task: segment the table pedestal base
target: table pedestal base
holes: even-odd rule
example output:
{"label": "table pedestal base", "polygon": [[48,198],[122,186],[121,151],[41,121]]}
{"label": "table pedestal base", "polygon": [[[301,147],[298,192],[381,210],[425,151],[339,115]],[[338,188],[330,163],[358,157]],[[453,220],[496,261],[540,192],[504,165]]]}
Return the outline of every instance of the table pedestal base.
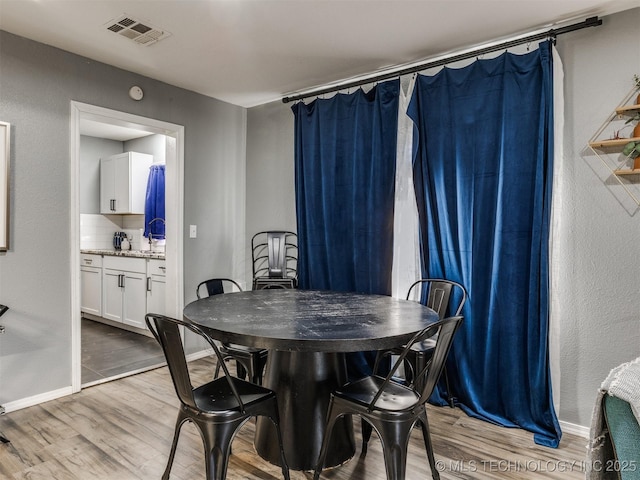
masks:
{"label": "table pedestal base", "polygon": [[[290,470],[313,470],[317,461],[323,437],[327,411],[331,392],[347,382],[345,356],[341,353],[290,352],[270,351],[267,362],[264,385],[276,392],[278,401],[285,454]],[[345,416],[334,425],[325,467],[337,466],[349,460],[355,454],[355,442],[351,416]],[[277,436],[273,423],[268,418],[258,417],[256,426],[255,447],[259,455],[275,465],[280,464]]]}

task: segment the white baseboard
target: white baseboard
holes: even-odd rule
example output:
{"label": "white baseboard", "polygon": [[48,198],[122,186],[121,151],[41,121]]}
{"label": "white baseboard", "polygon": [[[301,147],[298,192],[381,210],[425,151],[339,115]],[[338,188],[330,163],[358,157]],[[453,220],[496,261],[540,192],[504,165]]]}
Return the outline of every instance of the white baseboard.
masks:
{"label": "white baseboard", "polygon": [[588,427],[571,423],[562,421],[559,422],[563,433],[566,433],[576,435],[588,439],[590,434],[590,428]]}
{"label": "white baseboard", "polygon": [[187,355],[186,356],[187,362],[193,361],[202,358],[209,356],[214,356],[215,354],[212,348],[209,348],[204,350]]}
{"label": "white baseboard", "polygon": [[[44,393],[7,403],[3,405],[6,413],[37,405],[49,401],[69,395],[73,393],[72,387],[71,386]],[[190,361],[209,356],[214,354],[212,349],[208,349],[193,353],[187,356],[187,360]],[[128,372],[122,376],[128,376],[136,372]],[[116,378],[110,378],[108,381],[114,380]],[[140,371],[144,371],[148,369],[143,369]],[[99,384],[103,382],[95,382]]]}
{"label": "white baseboard", "polygon": [[73,393],[71,386],[40,394],[4,404],[6,414],[7,413],[36,405],[69,395]]}

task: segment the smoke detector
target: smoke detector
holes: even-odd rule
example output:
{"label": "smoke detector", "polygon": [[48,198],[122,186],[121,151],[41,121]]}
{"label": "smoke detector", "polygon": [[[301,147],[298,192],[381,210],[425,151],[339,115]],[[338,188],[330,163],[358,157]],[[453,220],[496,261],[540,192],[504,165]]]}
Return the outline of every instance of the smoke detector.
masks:
{"label": "smoke detector", "polygon": [[128,15],[125,14],[120,17],[105,24],[106,29],[114,33],[122,36],[144,46],[149,46],[171,35],[171,33],[160,29],[146,22],[142,22]]}

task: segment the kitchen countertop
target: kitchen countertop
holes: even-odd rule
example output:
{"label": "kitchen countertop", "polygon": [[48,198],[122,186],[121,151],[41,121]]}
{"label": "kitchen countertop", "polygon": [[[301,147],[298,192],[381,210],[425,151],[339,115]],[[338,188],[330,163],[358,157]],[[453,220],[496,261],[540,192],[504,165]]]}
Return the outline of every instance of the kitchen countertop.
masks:
{"label": "kitchen countertop", "polygon": [[124,250],[102,249],[81,249],[81,253],[86,254],[106,255],[111,256],[121,256],[128,257],[147,258],[158,259],[165,260],[165,253],[161,252],[146,250]]}

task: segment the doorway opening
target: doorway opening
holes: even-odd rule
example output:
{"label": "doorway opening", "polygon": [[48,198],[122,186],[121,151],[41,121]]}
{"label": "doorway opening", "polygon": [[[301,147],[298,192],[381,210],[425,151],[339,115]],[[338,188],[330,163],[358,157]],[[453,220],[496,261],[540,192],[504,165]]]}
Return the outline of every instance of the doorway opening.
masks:
{"label": "doorway opening", "polygon": [[[162,143],[166,173],[165,196],[166,243],[165,248],[165,292],[162,306],[166,315],[179,317],[183,307],[183,216],[181,208],[183,204],[184,138],[184,127],[179,125],[77,102],[71,102],[71,239],[70,244],[71,254],[72,348],[72,389],[75,393],[85,386],[133,374],[155,366],[157,362],[147,363],[141,366],[135,359],[127,364],[117,355],[105,350],[95,352],[104,356],[102,360],[93,358],[94,365],[98,362],[105,373],[98,377],[85,374],[83,380],[83,341],[88,342],[102,334],[122,333],[124,338],[129,335],[128,331],[119,332],[110,325],[96,325],[90,320],[83,320],[81,312],[81,244],[86,245],[86,237],[82,239],[81,217],[101,216],[83,214],[83,202],[87,203],[87,195],[86,188],[100,188],[96,185],[83,185],[83,143],[99,141],[108,146],[111,142],[134,142],[148,136],[153,136],[153,143]],[[136,338],[143,345],[156,340],[134,332]],[[116,358],[126,369],[114,364],[112,369],[108,364],[109,357]],[[144,352],[146,347],[141,347],[139,351]],[[83,323],[88,330],[83,332]]]}

